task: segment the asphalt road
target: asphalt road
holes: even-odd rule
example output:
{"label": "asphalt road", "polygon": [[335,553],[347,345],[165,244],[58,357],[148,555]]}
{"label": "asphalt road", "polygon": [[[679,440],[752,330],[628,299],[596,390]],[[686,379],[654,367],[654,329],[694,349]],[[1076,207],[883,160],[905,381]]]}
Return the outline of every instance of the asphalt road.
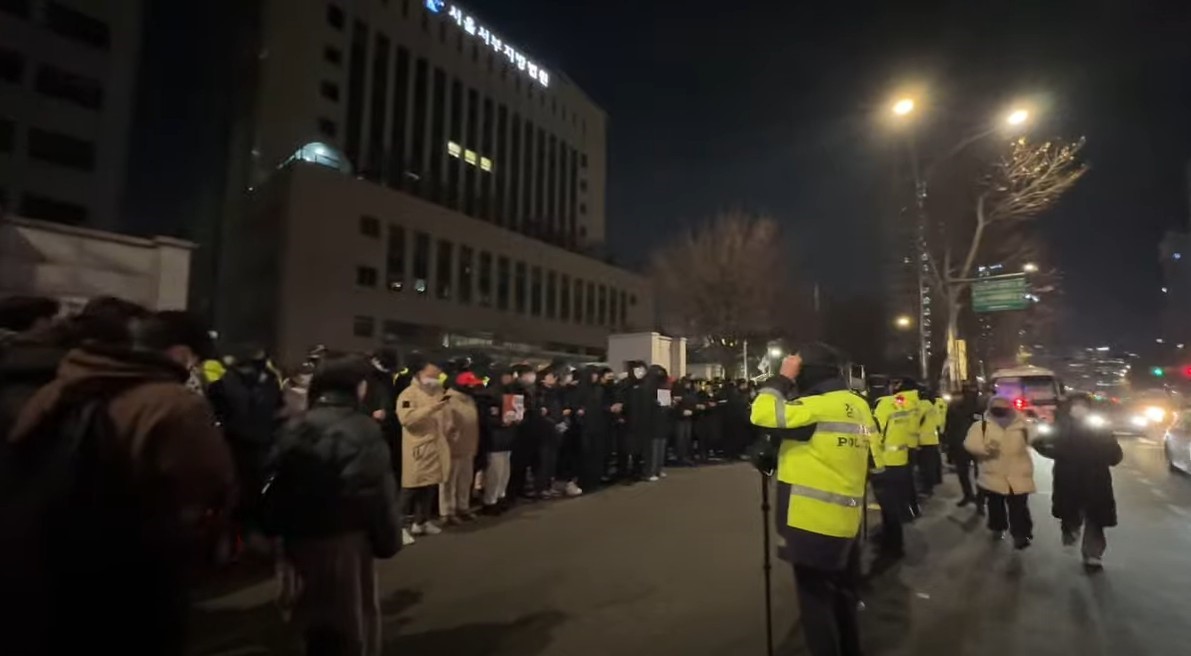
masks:
{"label": "asphalt road", "polygon": [[[387,655],[505,656],[639,654],[732,656],[764,653],[764,618],[759,476],[742,464],[672,471],[667,479],[575,499],[525,507],[506,517],[422,540],[381,566]],[[904,562],[872,577],[866,588],[862,626],[868,655],[1004,656],[1008,655],[1159,656],[1191,653],[1191,478],[1168,472],[1158,443],[1122,437],[1127,459],[1115,472],[1121,526],[1110,530],[1104,572],[1085,574],[1076,548],[1062,548],[1057,523],[1049,514],[1050,467],[1038,458],[1038,492],[1031,500],[1037,536],[1033,547],[1016,553],[1007,542],[994,542],[970,508],[957,509],[953,475],[943,493],[926,504],[926,516],[906,533],[910,554]],[[293,644],[272,603],[273,585],[261,583],[205,602],[196,610],[192,646],[194,654],[292,654]],[[789,568],[779,561],[774,570],[774,607],[779,655],[805,654],[793,626],[797,614]]]}

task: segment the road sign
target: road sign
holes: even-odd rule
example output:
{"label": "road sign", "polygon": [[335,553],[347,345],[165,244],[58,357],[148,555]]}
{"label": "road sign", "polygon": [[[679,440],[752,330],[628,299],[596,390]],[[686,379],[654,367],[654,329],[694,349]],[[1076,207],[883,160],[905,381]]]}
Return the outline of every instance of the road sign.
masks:
{"label": "road sign", "polygon": [[972,302],[973,312],[984,313],[1027,309],[1028,305],[1026,276],[1022,275],[1013,277],[1001,278],[974,282],[972,288]]}

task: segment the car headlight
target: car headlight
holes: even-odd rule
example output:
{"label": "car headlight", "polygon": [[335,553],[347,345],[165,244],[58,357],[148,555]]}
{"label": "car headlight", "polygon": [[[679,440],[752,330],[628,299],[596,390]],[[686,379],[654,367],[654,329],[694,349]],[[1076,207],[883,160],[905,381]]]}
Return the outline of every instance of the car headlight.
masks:
{"label": "car headlight", "polygon": [[1146,417],[1141,415],[1135,415],[1130,419],[1130,423],[1135,427],[1140,428],[1145,428],[1149,423]]}
{"label": "car headlight", "polygon": [[1037,433],[1040,435],[1051,435],[1054,431],[1053,427],[1047,423],[1040,423],[1036,425],[1037,427]]}
{"label": "car headlight", "polygon": [[1166,409],[1156,406],[1145,407],[1144,414],[1147,420],[1157,423],[1164,420],[1166,416]]}
{"label": "car headlight", "polygon": [[1098,428],[1106,426],[1108,423],[1107,419],[1103,416],[1098,414],[1092,414],[1087,416],[1086,420],[1089,426]]}

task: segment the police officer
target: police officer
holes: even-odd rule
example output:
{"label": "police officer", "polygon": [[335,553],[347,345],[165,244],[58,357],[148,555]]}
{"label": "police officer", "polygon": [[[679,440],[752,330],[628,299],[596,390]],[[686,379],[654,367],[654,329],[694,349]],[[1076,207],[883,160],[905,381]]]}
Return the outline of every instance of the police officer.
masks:
{"label": "police officer", "polygon": [[877,440],[881,444],[884,461],[884,472],[874,476],[874,490],[881,508],[882,521],[880,549],[884,555],[898,557],[904,554],[903,524],[914,517],[909,495],[914,494],[914,488],[910,457],[911,437],[916,444],[919,421],[916,404],[911,405],[908,397],[897,390],[901,382],[897,382],[891,394],[878,398],[874,412]]}
{"label": "police officer", "polygon": [[[864,509],[864,494],[870,463],[875,464],[870,455],[869,439],[873,420],[865,400],[848,389],[842,374],[842,359],[833,348],[822,344],[809,344],[781,362],[780,374],[766,381],[751,407],[751,422],[768,433],[758,455],[758,466],[765,471],[776,471],[778,482],[778,515],[774,518],[787,545],[782,557],[792,562],[801,612],[800,620],[805,641],[812,656],[852,656],[861,654],[857,623],[858,599],[854,591],[859,572],[859,535]],[[789,401],[796,384],[799,396]]]}
{"label": "police officer", "polygon": [[934,487],[942,483],[942,461],[940,449],[940,437],[942,418],[933,392],[928,389],[922,391],[920,403],[921,415],[919,431],[919,442],[918,463],[921,487],[926,496],[933,496]]}

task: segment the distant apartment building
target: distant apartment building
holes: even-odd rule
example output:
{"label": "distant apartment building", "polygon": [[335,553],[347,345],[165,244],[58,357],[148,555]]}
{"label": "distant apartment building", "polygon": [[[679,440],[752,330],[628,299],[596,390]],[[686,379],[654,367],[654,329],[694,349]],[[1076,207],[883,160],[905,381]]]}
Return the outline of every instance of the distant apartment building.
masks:
{"label": "distant apartment building", "polygon": [[0,0],[0,213],[109,230],[117,226],[124,183],[129,128],[140,37],[140,0]]}
{"label": "distant apartment building", "polygon": [[603,352],[609,332],[654,328],[653,291],[647,279],[596,258],[605,243],[606,115],[567,76],[462,6],[438,0],[262,0],[255,88],[237,125],[238,150],[227,222],[223,229],[219,321],[229,340],[262,340],[284,359],[295,359],[312,344],[367,350],[387,343],[423,347],[535,345],[550,351],[595,355]]}

